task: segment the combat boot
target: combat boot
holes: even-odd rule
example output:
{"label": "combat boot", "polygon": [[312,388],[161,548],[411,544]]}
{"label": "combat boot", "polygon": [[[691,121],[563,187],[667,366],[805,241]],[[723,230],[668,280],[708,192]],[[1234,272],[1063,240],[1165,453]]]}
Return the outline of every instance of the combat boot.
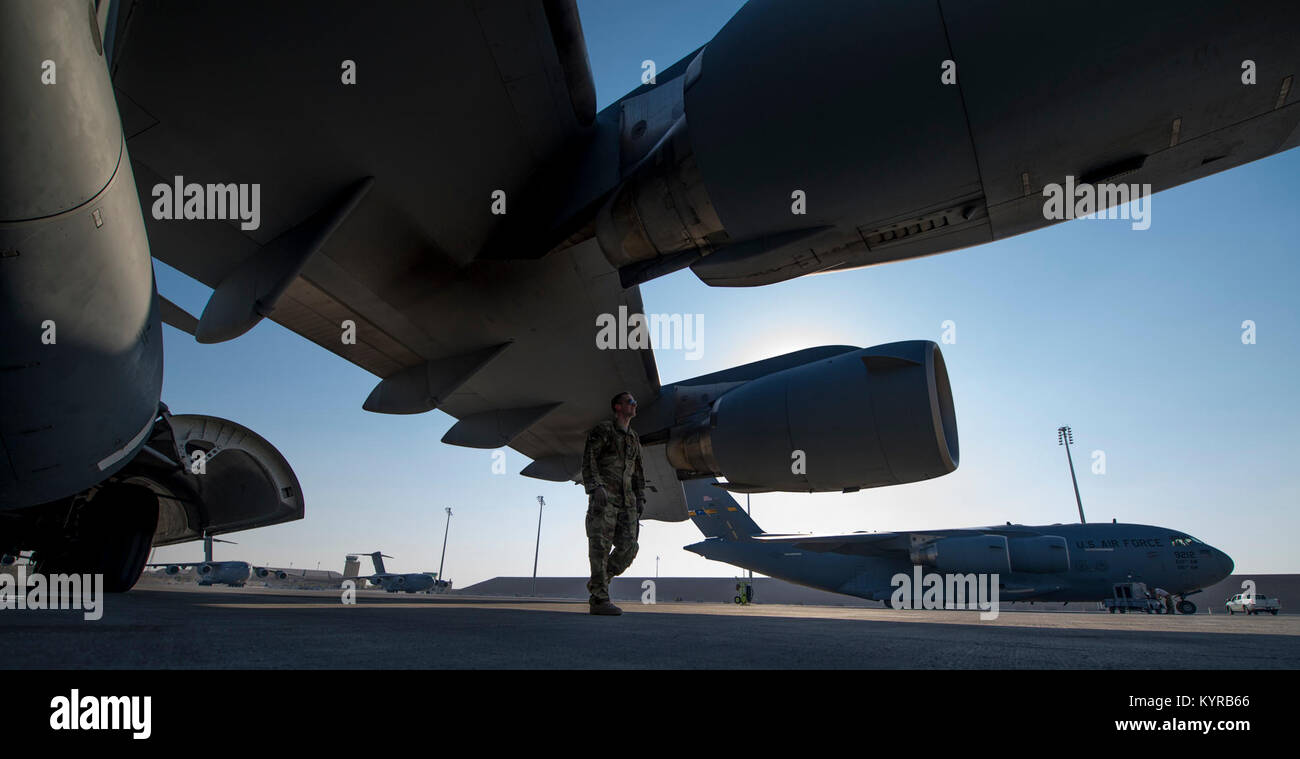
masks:
{"label": "combat boot", "polygon": [[617,616],[622,614],[621,608],[613,604],[608,600],[600,600],[590,602],[590,614],[595,615]]}

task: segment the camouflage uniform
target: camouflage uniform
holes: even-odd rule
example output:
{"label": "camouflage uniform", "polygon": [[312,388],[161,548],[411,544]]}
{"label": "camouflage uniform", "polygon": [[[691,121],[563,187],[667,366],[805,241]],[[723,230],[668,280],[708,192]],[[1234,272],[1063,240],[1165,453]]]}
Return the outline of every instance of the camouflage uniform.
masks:
{"label": "camouflage uniform", "polygon": [[[583,456],[583,484],[589,496],[589,506],[586,518],[591,574],[588,587],[592,600],[609,601],[608,588],[610,578],[619,575],[629,567],[638,551],[639,516],[638,502],[644,499],[644,479],[640,439],[632,429],[623,430],[613,418],[598,424],[588,435]],[[607,498],[603,508],[590,494],[603,485]]]}

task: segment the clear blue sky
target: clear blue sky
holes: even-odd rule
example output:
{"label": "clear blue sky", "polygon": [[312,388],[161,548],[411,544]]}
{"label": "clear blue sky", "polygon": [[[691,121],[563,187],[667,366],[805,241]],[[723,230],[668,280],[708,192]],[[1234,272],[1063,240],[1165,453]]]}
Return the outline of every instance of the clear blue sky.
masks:
{"label": "clear blue sky", "polygon": [[[1300,572],[1296,549],[1300,492],[1296,452],[1300,266],[1295,225],[1300,198],[1300,151],[1292,151],[1155,195],[1150,230],[1134,232],[1127,221],[1081,220],[957,253],[752,289],[709,289],[686,270],[642,286],[647,311],[704,315],[704,356],[688,362],[681,351],[656,351],[662,381],[675,381],[821,343],[870,345],[904,339],[940,339],[943,321],[955,321],[957,342],[943,347],[954,389],[961,444],[961,468],[934,481],[848,494],[765,494],[752,497],[754,517],[768,531],[803,532],[904,529],[1068,522],[1077,518],[1063,451],[1056,444],[1056,427],[1072,424],[1082,500],[1089,519],[1140,522],[1184,530],[1229,552],[1242,572]],[[507,476],[490,476],[491,452],[445,446],[438,441],[455,420],[440,412],[403,418],[365,413],[360,407],[377,378],[267,320],[234,342],[206,347],[168,326],[165,331],[166,369],[163,397],[174,411],[222,415],[253,428],[277,446],[296,468],[307,500],[306,520],[230,536],[239,546],[217,545],[217,558],[340,570],[345,552],[383,549],[395,571],[437,571],[446,506],[453,507],[445,575],[460,587],[498,575],[531,574],[539,494],[548,501],[541,536],[540,575],[587,574],[582,489],[518,476],[528,459],[509,450]],[[742,3],[735,1],[642,3],[588,0],[579,2],[601,107],[639,85],[642,60],[654,59],[661,70],[709,39]],[[731,576],[739,571],[680,550],[701,537],[691,523],[646,523],[631,574],[667,576]],[[160,291],[197,315],[211,290],[156,262]],[[193,559],[202,549],[193,544],[157,550],[155,561]],[[1258,344],[1241,343],[1242,321],[1257,322]],[[1091,473],[1093,450],[1105,451],[1106,474]]]}

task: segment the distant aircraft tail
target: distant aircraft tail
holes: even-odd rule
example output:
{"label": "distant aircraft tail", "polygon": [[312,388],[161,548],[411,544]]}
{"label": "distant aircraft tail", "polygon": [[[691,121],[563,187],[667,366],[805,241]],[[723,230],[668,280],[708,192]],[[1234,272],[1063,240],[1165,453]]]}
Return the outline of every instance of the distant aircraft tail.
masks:
{"label": "distant aircraft tail", "polygon": [[[387,573],[383,562],[383,558],[394,558],[377,551],[373,552],[354,552],[348,555],[348,560],[358,559],[363,555],[370,557],[374,567],[375,574],[382,575]],[[345,577],[346,575],[346,569],[347,565],[345,563]]]}
{"label": "distant aircraft tail", "polygon": [[729,492],[716,486],[716,478],[685,480],[684,485],[689,515],[694,523],[706,537],[730,540],[741,540],[754,535],[761,534],[762,530],[739,505]]}

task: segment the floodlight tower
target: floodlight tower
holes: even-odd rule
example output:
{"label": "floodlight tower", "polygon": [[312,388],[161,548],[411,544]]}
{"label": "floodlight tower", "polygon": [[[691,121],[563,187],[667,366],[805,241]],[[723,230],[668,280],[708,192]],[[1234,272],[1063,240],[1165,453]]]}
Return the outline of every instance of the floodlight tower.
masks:
{"label": "floodlight tower", "polygon": [[1086,520],[1083,512],[1079,490],[1070,452],[1070,446],[1074,443],[1072,435],[1072,429],[1068,426],[1063,426],[1058,428],[1058,445],[1065,447],[1069,464],[1072,481],[1081,524],[1086,524]]}
{"label": "floodlight tower", "polygon": [[542,515],[544,504],[544,497],[540,495],[536,497],[539,504],[539,518],[536,545],[535,546],[535,558],[533,572],[532,595],[537,596],[536,585],[539,552],[540,548],[540,531],[542,520]]}
{"label": "floodlight tower", "polygon": [[444,541],[440,563],[440,567],[438,575],[438,580],[444,580],[443,568],[445,563],[445,555],[447,540],[447,536],[449,529],[449,522],[453,512],[452,511],[451,507],[445,507],[445,511],[447,515],[446,525],[444,531]]}

